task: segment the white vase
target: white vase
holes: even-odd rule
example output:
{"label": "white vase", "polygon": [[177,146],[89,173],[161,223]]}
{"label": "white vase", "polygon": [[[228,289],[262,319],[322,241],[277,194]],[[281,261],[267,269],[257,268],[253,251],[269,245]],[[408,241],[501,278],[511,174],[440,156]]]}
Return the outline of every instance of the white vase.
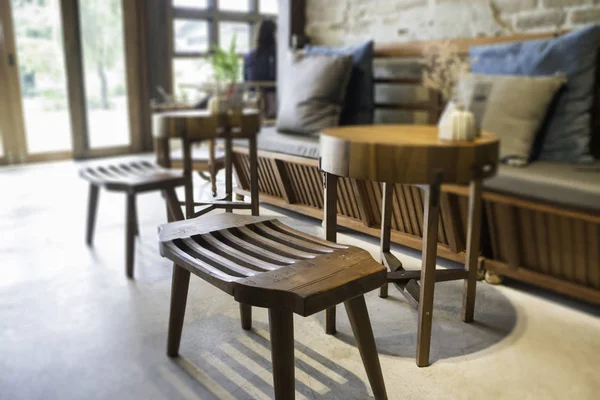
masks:
{"label": "white vase", "polygon": [[457,140],[470,141],[475,139],[476,133],[474,117],[473,113],[463,108],[462,105],[449,102],[438,123],[438,136],[440,140]]}
{"label": "white vase", "polygon": [[228,104],[227,99],[223,97],[218,95],[215,95],[209,100],[208,105],[208,109],[212,115],[221,114],[227,112],[228,106]]}

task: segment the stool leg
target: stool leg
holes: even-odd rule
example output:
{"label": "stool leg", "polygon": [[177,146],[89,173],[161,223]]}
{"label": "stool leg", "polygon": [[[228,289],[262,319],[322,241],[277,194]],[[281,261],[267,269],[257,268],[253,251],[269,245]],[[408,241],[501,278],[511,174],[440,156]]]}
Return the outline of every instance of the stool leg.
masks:
{"label": "stool leg", "polygon": [[418,329],[416,362],[419,367],[424,367],[429,365],[429,359],[431,335],[435,280],[438,234],[439,199],[441,180],[441,172],[436,179],[436,183],[429,186],[425,194],[425,206],[422,259],[420,296],[418,318],[419,316]]}
{"label": "stool leg", "polygon": [[379,293],[379,297],[382,298],[387,298],[388,296],[388,283],[385,283],[380,289]]}
{"label": "stool leg", "polygon": [[466,267],[468,271],[468,277],[465,281],[464,286],[463,299],[462,318],[464,322],[472,322],[474,318],[474,311],[476,294],[476,290],[478,259],[480,248],[481,216],[482,211],[481,196],[482,181],[480,177],[476,175],[470,184],[468,213],[467,247],[466,254]]}
{"label": "stool leg", "polygon": [[293,317],[292,311],[285,311],[273,309],[269,309],[269,317],[272,359],[275,400],[287,400],[295,398],[295,371]]}
{"label": "stool leg", "polygon": [[174,357],[178,356],[181,337],[184,319],[190,276],[190,272],[179,266],[174,263],[173,267],[171,299],[167,345],[167,356]]}
{"label": "stool leg", "polygon": [[99,194],[99,189],[97,185],[90,184],[89,190],[88,209],[87,221],[86,238],[86,242],[88,246],[91,246],[93,243],[94,232],[96,219],[98,200]]}
{"label": "stool leg", "polygon": [[336,326],[336,306],[334,306],[327,309],[326,308],[325,319],[325,328],[326,334],[332,335],[336,334],[337,331]]}
{"label": "stool leg", "polygon": [[134,268],[134,259],[135,249],[134,245],[135,233],[136,228],[135,227],[136,223],[135,218],[135,194],[127,194],[126,209],[126,274],[128,278],[133,278]]}
{"label": "stool leg", "polygon": [[364,366],[376,400],[387,399],[386,390],[378,355],[370,320],[365,300],[363,294],[344,303]]}
{"label": "stool leg", "polygon": [[134,230],[134,236],[140,236],[139,223],[138,215],[137,210],[137,204],[136,199],[134,196],[133,205],[133,210]]}
{"label": "stool leg", "polygon": [[[257,144],[256,137],[252,137],[249,141],[250,153],[249,157],[250,159],[250,170],[251,212],[253,216],[259,216],[258,171],[258,167]],[[250,330],[252,326],[252,309],[250,305],[240,304],[240,310],[242,329],[246,330]]]}
{"label": "stool leg", "polygon": [[[338,177],[332,174],[324,173],[324,221],[325,239],[332,242],[336,242],[337,230],[337,187]],[[326,333],[332,335],[336,333],[336,306],[326,309],[325,322],[325,329]]]}
{"label": "stool leg", "polygon": [[[393,190],[393,183],[383,183],[382,217],[381,219],[380,258],[381,263],[384,264],[384,254],[390,252],[391,248],[391,224],[392,212]],[[380,289],[379,298],[388,298],[388,285],[386,282]]]}
{"label": "stool leg", "polygon": [[241,327],[245,330],[250,330],[252,327],[252,307],[249,305],[240,303],[239,307],[240,309]]}

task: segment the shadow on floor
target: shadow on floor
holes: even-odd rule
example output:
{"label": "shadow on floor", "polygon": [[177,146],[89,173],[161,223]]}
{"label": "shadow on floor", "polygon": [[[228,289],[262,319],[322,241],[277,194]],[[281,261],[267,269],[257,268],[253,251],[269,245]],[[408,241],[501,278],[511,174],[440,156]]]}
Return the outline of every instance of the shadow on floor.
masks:
{"label": "shadow on floor", "polygon": [[[216,398],[225,398],[248,399],[263,398],[268,399],[273,397],[272,367],[268,324],[255,321],[252,331],[242,331],[239,325],[239,320],[220,314],[189,324],[185,328],[191,335],[184,335],[179,358],[173,358],[173,362]],[[353,373],[328,357],[307,346],[309,338],[298,334],[295,341],[296,361],[296,397],[312,399],[366,399],[373,398],[362,380]],[[215,329],[220,329],[221,334],[216,334]],[[325,336],[323,332],[314,333]]]}
{"label": "shadow on floor", "polygon": [[[475,314],[475,322],[467,324],[461,321],[461,314],[463,281],[437,283],[435,289],[430,362],[476,353],[489,348],[509,337],[514,340],[516,335],[517,311],[515,307],[498,289],[486,284],[478,284]],[[409,305],[400,292],[390,284],[388,299],[382,299],[373,294],[370,295],[369,306],[372,324],[379,354],[411,358],[416,357],[417,330],[418,314],[416,309]],[[336,337],[345,342],[354,345],[355,341],[345,312],[338,313],[338,329]]]}

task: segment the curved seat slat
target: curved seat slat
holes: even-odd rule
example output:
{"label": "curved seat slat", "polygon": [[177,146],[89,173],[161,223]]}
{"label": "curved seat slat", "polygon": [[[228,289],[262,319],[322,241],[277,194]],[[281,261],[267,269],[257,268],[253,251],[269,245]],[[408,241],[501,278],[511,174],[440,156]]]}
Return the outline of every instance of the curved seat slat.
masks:
{"label": "curved seat slat", "polygon": [[278,269],[281,265],[270,263],[259,259],[248,254],[240,251],[233,247],[227,245],[219,240],[211,234],[202,235],[202,239],[206,241],[210,245],[214,248],[221,253],[222,256],[226,256],[228,254],[248,264],[252,265],[256,268],[266,271]]}
{"label": "curved seat slat", "polygon": [[242,266],[215,253],[198,244],[194,239],[190,238],[182,239],[189,248],[195,252],[194,256],[199,258],[199,256],[210,260],[210,262],[204,261],[216,268],[229,274],[230,271],[242,277],[253,276],[260,272]]}
{"label": "curved seat slat", "polygon": [[237,245],[239,249],[247,250],[255,254],[266,258],[266,259],[287,264],[294,264],[297,260],[289,257],[285,257],[261,247],[255,245],[247,242],[241,239],[234,235],[228,230],[222,230],[217,232],[229,241]]}
{"label": "curved seat slat", "polygon": [[89,172],[92,173],[96,178],[96,180],[106,181],[107,182],[114,181],[115,179],[114,175],[107,171],[103,168],[99,167],[95,168],[94,168]]}
{"label": "curved seat slat", "polygon": [[130,177],[131,175],[128,171],[120,166],[114,165],[110,165],[107,167],[119,177],[126,178]]}
{"label": "curved seat slat", "polygon": [[218,287],[230,293],[232,292],[232,283],[242,278],[232,276],[192,256],[178,246],[173,242],[165,242],[163,245],[163,254],[167,256],[177,264],[184,266],[193,271],[204,279]]}
{"label": "curved seat slat", "polygon": [[262,223],[252,225],[252,230],[256,229],[260,231],[262,235],[269,239],[276,241],[280,243],[294,248],[300,251],[311,252],[315,252],[321,254],[331,253],[334,251],[332,248],[314,244],[303,239],[293,237],[282,233]]}
{"label": "curved seat slat", "polygon": [[310,259],[314,258],[318,254],[300,251],[286,245],[260,235],[259,233],[253,231],[246,227],[241,227],[236,229],[244,235],[244,239],[258,246],[263,246],[274,249],[274,250],[293,257],[297,257],[301,259]]}
{"label": "curved seat slat", "polygon": [[305,240],[332,248],[337,249],[348,249],[348,246],[343,245],[332,242],[313,236],[292,228],[284,224],[277,220],[271,220],[264,223],[268,225],[272,225],[274,229],[279,230],[279,231],[288,235],[304,239]]}

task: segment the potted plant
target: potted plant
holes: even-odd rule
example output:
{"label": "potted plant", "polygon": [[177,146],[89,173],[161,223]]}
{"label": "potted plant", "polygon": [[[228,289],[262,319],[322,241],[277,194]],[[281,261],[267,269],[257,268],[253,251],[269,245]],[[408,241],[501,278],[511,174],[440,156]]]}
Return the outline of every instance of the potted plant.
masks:
{"label": "potted plant", "polygon": [[209,60],[213,71],[215,83],[215,93],[209,104],[209,108],[212,112],[217,113],[226,111],[229,105],[235,105],[236,85],[240,72],[240,62],[236,50],[236,36],[234,35],[227,51],[218,46],[213,46]]}

